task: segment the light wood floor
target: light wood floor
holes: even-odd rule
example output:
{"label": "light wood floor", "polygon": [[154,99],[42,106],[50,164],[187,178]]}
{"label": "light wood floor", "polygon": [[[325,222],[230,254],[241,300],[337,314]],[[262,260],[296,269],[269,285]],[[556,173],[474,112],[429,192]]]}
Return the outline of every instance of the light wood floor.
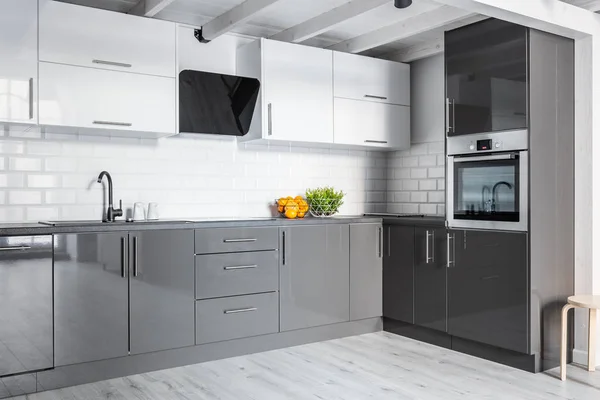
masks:
{"label": "light wood floor", "polygon": [[569,399],[585,400],[600,399],[600,372],[590,373],[576,366],[569,366],[568,381],[562,382],[558,379],[559,371],[554,369],[548,373],[535,375],[384,332],[380,332],[206,363],[150,373],[42,393],[14,399],[50,400],[133,399],[233,399],[237,400],[304,399],[348,400],[377,399],[487,399],[536,400]]}

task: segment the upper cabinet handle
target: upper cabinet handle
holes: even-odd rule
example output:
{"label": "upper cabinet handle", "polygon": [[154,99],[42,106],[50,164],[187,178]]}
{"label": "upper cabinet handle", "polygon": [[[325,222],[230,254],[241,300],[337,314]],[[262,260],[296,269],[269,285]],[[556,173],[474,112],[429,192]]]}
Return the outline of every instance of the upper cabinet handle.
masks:
{"label": "upper cabinet handle", "polygon": [[389,143],[387,142],[389,141],[375,140],[366,140],[363,142],[368,143],[385,144]]}
{"label": "upper cabinet handle", "polygon": [[30,77],[29,82],[29,119],[33,119],[34,117],[34,98],[33,100],[34,94],[34,79]]}
{"label": "upper cabinet handle", "polygon": [[383,96],[379,96],[366,94],[364,96],[365,98],[378,99],[383,100],[387,100],[388,98]]}
{"label": "upper cabinet handle", "polygon": [[96,120],[92,123],[96,125],[101,125],[118,126],[131,127],[132,125],[132,123],[121,122],[107,121]]}
{"label": "upper cabinet handle", "polygon": [[[455,121],[455,103],[454,99],[447,98],[446,101],[446,122],[447,132],[450,133],[455,133],[455,126],[454,128]],[[452,114],[452,119],[451,117]]]}
{"label": "upper cabinet handle", "polygon": [[227,271],[232,270],[236,270],[253,269],[258,268],[258,265],[245,265],[241,266],[226,266],[222,268]]}
{"label": "upper cabinet handle", "polygon": [[245,239],[224,239],[223,242],[226,243],[242,243],[251,242],[255,242],[258,240],[255,238],[247,238]]}
{"label": "upper cabinet handle", "polygon": [[271,136],[273,132],[272,127],[272,105],[270,102],[268,105],[268,135]]}
{"label": "upper cabinet handle", "polygon": [[132,64],[117,62],[102,60],[97,59],[93,59],[92,61],[94,64],[98,64],[112,66],[120,67],[125,68],[131,68],[132,66]]}

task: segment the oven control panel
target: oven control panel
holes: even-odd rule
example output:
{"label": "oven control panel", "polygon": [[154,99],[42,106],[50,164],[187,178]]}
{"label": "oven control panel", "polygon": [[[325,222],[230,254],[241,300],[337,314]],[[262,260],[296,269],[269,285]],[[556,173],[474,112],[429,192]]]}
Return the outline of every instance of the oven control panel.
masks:
{"label": "oven control panel", "polygon": [[498,141],[494,141],[493,139],[484,139],[482,140],[478,140],[475,142],[471,142],[469,146],[469,150],[474,151],[483,151],[502,150],[502,142]]}

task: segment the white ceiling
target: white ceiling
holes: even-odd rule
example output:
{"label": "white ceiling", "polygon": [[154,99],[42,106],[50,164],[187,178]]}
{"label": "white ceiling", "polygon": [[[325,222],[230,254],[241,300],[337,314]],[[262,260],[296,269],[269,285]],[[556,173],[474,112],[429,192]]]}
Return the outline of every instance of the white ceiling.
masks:
{"label": "white ceiling", "polygon": [[[325,47],[366,34],[387,26],[400,23],[410,18],[422,16],[424,25],[427,23],[427,13],[442,6],[432,0],[414,0],[411,7],[404,9],[396,9],[393,5],[393,0],[381,6],[349,19],[324,33],[303,43],[309,45]],[[231,32],[259,37],[267,37],[327,12],[346,3],[350,0],[279,0],[253,17],[249,21],[234,28]],[[216,17],[244,2],[244,0],[176,0],[153,17],[193,25],[199,27]],[[443,27],[434,29],[394,42],[367,50],[362,54],[384,57],[413,48],[430,44],[442,40],[444,31],[478,19],[476,15]],[[137,4],[139,0],[57,0],[65,2],[120,12],[128,12]],[[600,8],[600,0],[563,0],[596,11]],[[368,0],[352,0],[358,2]]]}

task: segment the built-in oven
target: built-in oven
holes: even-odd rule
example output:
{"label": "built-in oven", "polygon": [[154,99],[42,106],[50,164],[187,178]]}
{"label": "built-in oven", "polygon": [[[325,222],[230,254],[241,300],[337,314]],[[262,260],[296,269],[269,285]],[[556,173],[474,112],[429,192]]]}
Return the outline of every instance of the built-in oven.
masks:
{"label": "built-in oven", "polygon": [[465,228],[522,231],[528,231],[528,130],[517,130],[487,134],[478,134],[447,138],[448,161],[447,166],[447,218],[449,228]]}

